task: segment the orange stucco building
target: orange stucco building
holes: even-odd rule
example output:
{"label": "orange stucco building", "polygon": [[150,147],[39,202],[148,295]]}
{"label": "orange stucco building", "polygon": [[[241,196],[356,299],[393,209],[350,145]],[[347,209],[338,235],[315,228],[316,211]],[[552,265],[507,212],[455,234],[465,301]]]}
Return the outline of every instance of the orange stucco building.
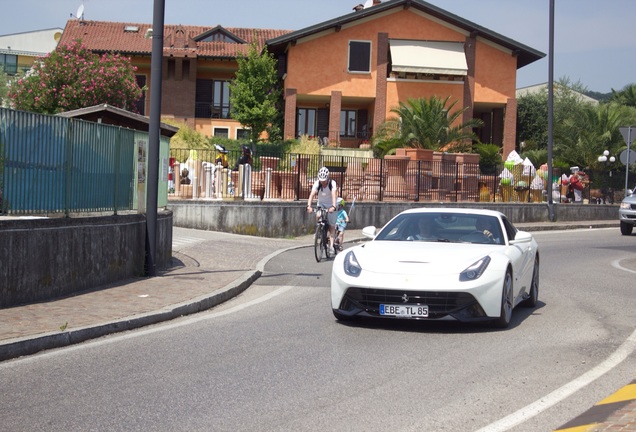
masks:
{"label": "orange stucco building", "polygon": [[268,49],[276,54],[283,69],[285,104],[285,138],[305,133],[325,137],[343,147],[355,147],[370,137],[382,122],[391,116],[391,109],[410,98],[427,98],[434,95],[458,102],[456,107],[468,107],[464,118],[482,118],[485,126],[477,132],[481,141],[503,145],[505,154],[515,148],[516,120],[516,70],[541,58],[544,54],[422,1],[414,0],[389,0],[358,9],[347,15],[267,41]]}
{"label": "orange stucco building", "polygon": [[[369,138],[400,101],[433,95],[457,101],[456,107],[467,107],[465,118],[481,118],[486,125],[477,132],[481,141],[502,144],[505,155],[515,148],[516,110],[516,73],[518,69],[541,58],[544,54],[420,0],[369,0],[346,15],[296,31],[284,30],[165,25],[164,30],[161,116],[183,120],[205,134],[241,138],[246,130],[231,118],[228,85],[237,69],[236,56],[246,53],[252,42],[272,53],[278,61],[278,70],[284,89],[285,139],[307,134],[324,138],[343,147],[356,147]],[[150,88],[151,25],[139,24],[69,20],[62,36],[61,45],[79,39],[94,52],[116,52],[130,56],[137,69],[139,84]],[[138,105],[142,114],[149,112],[149,101],[152,95],[147,93]]]}

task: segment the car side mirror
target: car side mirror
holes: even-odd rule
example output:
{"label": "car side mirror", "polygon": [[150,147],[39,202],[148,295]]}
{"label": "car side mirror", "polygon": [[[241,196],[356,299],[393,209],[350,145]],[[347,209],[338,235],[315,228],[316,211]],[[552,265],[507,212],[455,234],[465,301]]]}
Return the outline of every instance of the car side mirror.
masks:
{"label": "car side mirror", "polygon": [[362,233],[365,237],[372,239],[375,238],[376,234],[376,227],[374,226],[368,226],[363,228]]}
{"label": "car side mirror", "polygon": [[631,189],[626,189],[625,193],[626,195],[624,196],[628,197],[633,195],[633,190]]}
{"label": "car side mirror", "polygon": [[532,239],[532,234],[528,232],[524,231],[518,231],[515,235],[515,236],[514,240],[511,240],[510,243],[512,245],[530,242]]}

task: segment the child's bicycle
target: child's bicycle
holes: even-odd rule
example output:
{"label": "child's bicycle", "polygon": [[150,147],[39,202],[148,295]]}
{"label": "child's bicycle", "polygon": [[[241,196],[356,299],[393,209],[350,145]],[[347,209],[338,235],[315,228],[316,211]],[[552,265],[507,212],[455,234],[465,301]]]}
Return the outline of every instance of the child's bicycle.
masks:
{"label": "child's bicycle", "polygon": [[321,262],[323,255],[329,260],[331,254],[329,246],[329,227],[327,219],[328,211],[320,207],[316,207],[313,211],[318,214],[314,239],[314,249],[316,261]]}

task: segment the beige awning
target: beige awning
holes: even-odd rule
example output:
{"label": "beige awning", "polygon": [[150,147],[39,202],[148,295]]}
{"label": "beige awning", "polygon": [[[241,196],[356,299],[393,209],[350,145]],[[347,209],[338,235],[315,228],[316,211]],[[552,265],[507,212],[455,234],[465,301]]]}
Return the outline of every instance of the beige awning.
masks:
{"label": "beige awning", "polygon": [[446,42],[390,39],[390,50],[392,61],[392,70],[398,72],[421,73],[447,75],[467,75],[467,64],[464,49],[464,44],[460,42]]}

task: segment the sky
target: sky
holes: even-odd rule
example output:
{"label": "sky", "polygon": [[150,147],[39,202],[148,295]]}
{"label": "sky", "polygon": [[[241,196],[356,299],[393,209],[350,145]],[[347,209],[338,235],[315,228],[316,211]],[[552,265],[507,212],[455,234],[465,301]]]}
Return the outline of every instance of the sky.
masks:
{"label": "sky", "polygon": [[[591,91],[606,93],[636,82],[636,0],[554,0],[554,28],[553,77],[557,80],[565,77],[574,83],[579,83]],[[353,11],[353,7],[365,0],[164,0],[165,6],[164,24],[172,24],[297,30],[342,16]],[[549,75],[549,42],[550,0],[428,0],[429,3],[546,54],[545,58],[518,70],[517,89],[546,82]],[[2,11],[0,18],[0,35],[64,27],[67,21],[75,16],[83,5],[84,18],[88,20],[152,24],[154,0],[0,0]]]}

